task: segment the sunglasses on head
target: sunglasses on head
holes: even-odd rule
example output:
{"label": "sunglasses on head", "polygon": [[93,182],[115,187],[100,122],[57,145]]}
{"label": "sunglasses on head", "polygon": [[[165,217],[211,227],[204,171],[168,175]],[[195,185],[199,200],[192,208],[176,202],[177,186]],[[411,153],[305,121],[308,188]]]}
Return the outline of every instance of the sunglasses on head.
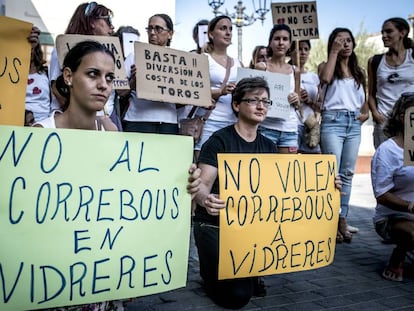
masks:
{"label": "sunglasses on head", "polygon": [[109,16],[99,16],[95,18],[100,19],[104,19],[109,27],[112,27],[113,26],[112,21],[112,20],[111,16],[107,15]]}
{"label": "sunglasses on head", "polygon": [[87,17],[91,16],[92,13],[95,8],[96,8],[97,4],[97,3],[93,1],[93,2],[88,3],[88,4],[85,9],[84,13],[85,17]]}

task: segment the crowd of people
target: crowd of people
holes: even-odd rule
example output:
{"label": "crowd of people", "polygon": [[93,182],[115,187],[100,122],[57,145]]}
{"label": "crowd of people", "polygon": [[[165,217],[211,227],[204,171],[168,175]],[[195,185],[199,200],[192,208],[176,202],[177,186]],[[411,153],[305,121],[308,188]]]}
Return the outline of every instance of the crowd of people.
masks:
{"label": "crowd of people", "polygon": [[[372,184],[377,203],[374,221],[375,229],[384,240],[391,240],[396,246],[383,273],[384,278],[394,281],[401,281],[403,277],[403,265],[406,252],[412,250],[414,245],[414,191],[411,186],[414,179],[414,169],[403,165],[404,111],[414,105],[414,42],[408,37],[409,25],[404,18],[391,18],[383,22],[381,33],[387,52],[369,59],[367,75],[358,60],[354,35],[349,29],[341,27],[333,29],[328,40],[328,57],[318,68],[318,72],[311,72],[305,67],[312,47],[309,40],[293,41],[291,28],[285,24],[277,24],[270,30],[267,45],[258,45],[253,52],[249,68],[288,76],[290,81],[288,99],[290,107],[288,118],[267,117],[267,112],[272,103],[268,84],[263,78],[255,77],[237,80],[237,69],[243,67],[242,62],[228,54],[228,48],[232,42],[233,26],[231,16],[221,15],[209,20],[201,20],[194,28],[193,37],[198,47],[190,52],[206,55],[209,65],[212,107],[197,110],[197,114],[207,115],[201,140],[194,145],[194,158],[197,165],[191,165],[188,189],[196,206],[193,218],[195,240],[200,261],[200,274],[204,281],[206,291],[215,303],[226,308],[238,309],[247,304],[252,296],[266,296],[263,279],[258,277],[222,281],[218,281],[218,240],[219,228],[218,215],[226,203],[219,195],[217,167],[217,153],[289,153],[335,154],[338,169],[335,186],[341,189],[339,220],[336,239],[337,243],[352,241],[353,234],[359,230],[347,224],[349,202],[361,138],[361,126],[369,117],[370,112],[375,123],[374,140],[376,151],[372,161]],[[111,52],[93,40],[84,41],[71,48],[61,65],[54,49],[48,71],[40,46],[38,28],[34,27],[28,37],[32,50],[26,97],[25,125],[50,128],[63,128],[167,134],[178,135],[181,105],[142,99],[135,88],[137,71],[132,53],[124,56],[130,90],[115,91],[112,87],[114,77],[115,59]],[[135,28],[122,27],[116,32],[111,20],[113,13],[109,8],[95,2],[80,4],[73,14],[65,33],[70,34],[117,36],[121,39],[123,31],[139,33]],[[174,21],[166,14],[155,14],[149,18],[146,29],[149,44],[169,47],[174,35]],[[199,46],[197,26],[209,26],[205,46]]]}

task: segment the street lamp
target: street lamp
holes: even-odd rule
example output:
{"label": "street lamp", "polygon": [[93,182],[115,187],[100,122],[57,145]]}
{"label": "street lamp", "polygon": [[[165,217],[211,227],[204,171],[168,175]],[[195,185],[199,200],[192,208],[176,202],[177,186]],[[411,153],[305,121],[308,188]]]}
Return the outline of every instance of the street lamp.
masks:
{"label": "street lamp", "polygon": [[[242,60],[242,27],[251,25],[258,19],[262,21],[262,26],[266,17],[265,16],[269,10],[266,6],[266,0],[252,0],[254,11],[250,16],[244,13],[246,8],[243,5],[243,1],[239,0],[236,6],[234,6],[235,12],[230,15],[226,8],[225,14],[231,18],[233,24],[237,27],[238,35],[238,57],[241,62]],[[224,14],[218,9],[224,4],[225,0],[208,0],[209,7],[212,7],[215,16]],[[256,9],[256,1],[258,5],[258,9]]]}
{"label": "street lamp", "polygon": [[411,13],[408,17],[408,18],[410,21],[412,25],[411,24],[412,31],[412,35],[414,40],[414,12],[412,15]]}

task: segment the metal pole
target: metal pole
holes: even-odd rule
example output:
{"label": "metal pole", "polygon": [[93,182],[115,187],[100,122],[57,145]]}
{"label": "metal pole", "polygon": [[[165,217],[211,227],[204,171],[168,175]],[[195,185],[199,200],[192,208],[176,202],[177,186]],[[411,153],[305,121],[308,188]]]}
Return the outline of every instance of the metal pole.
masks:
{"label": "metal pole", "polygon": [[242,26],[237,26],[238,34],[238,57],[240,62],[242,63]]}

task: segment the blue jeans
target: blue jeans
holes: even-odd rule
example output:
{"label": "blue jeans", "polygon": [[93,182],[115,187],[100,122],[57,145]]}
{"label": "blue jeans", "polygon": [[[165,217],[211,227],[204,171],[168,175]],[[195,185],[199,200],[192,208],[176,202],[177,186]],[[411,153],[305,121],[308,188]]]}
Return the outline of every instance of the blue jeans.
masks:
{"label": "blue jeans", "polygon": [[283,147],[297,149],[298,145],[298,133],[296,132],[287,132],[270,129],[260,126],[259,127],[259,132],[264,136],[273,141],[277,148],[278,147]]}
{"label": "blue jeans", "polygon": [[348,213],[352,182],[361,139],[361,123],[357,118],[360,112],[340,111],[325,111],[322,113],[321,132],[321,150],[323,154],[334,154],[336,157],[339,175],[342,181],[342,192],[344,193],[341,197],[341,206],[340,217],[346,217]]}

